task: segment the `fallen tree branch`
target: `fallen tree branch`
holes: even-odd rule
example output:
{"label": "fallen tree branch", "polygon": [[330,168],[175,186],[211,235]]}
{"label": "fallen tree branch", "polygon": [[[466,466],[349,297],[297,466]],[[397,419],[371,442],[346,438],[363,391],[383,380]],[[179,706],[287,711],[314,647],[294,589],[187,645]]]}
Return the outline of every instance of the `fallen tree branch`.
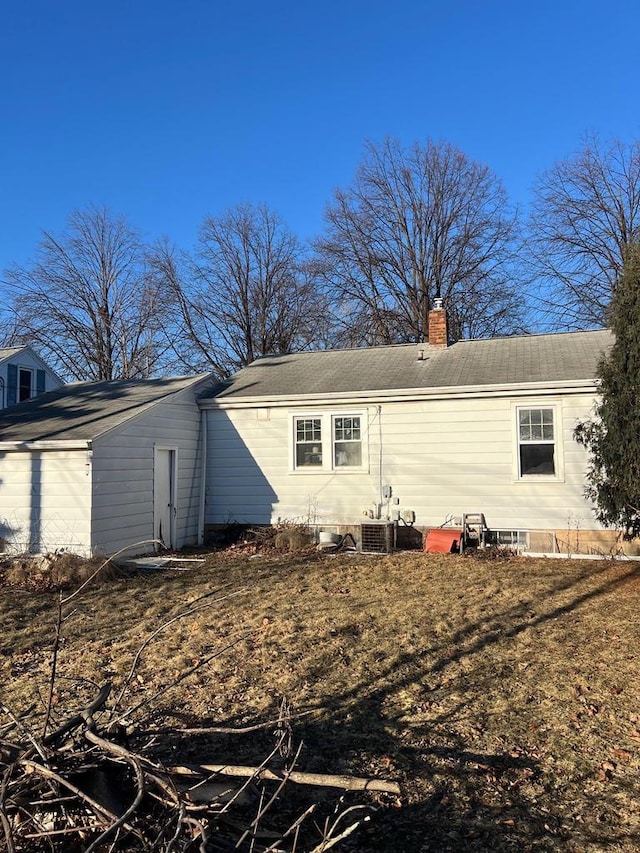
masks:
{"label": "fallen tree branch", "polygon": [[366,818],[362,818],[349,826],[338,835],[333,837],[327,837],[317,846],[309,853],[324,853],[349,836],[359,827]]}
{"label": "fallen tree branch", "polygon": [[[266,805],[261,802],[257,815],[251,825],[240,838],[238,842],[238,846],[243,842],[250,832],[256,833],[261,820],[275,801],[276,801],[291,775],[292,770],[286,770],[278,786],[271,796]],[[293,766],[295,766],[295,762],[298,758],[302,748],[301,743],[293,760]],[[260,772],[266,772],[264,770]]]}
{"label": "fallen tree branch", "polygon": [[128,809],[110,826],[106,828],[102,834],[86,849],[85,853],[91,853],[100,849],[103,842],[110,836],[121,828],[126,827],[129,818],[133,816],[143,800],[146,790],[144,774],[139,762],[132,758],[131,763],[135,771],[137,788],[135,797]]}
{"label": "fallen tree branch", "polygon": [[[135,848],[153,853],[184,853],[198,849],[244,849],[256,853],[317,853],[331,849],[356,830],[366,818],[354,822],[353,808],[371,809],[367,804],[345,809],[341,795],[331,823],[312,816],[326,814],[328,796],[290,787],[289,783],[355,791],[400,794],[399,784],[390,780],[304,772],[294,769],[301,750],[294,751],[291,720],[318,712],[314,709],[291,715],[288,699],[283,697],[277,719],[242,727],[206,726],[181,729],[163,725],[172,717],[171,710],[159,712],[155,701],[241,642],[256,634],[255,630],[240,630],[226,637],[225,645],[204,656],[130,707],[123,706],[132,681],[148,646],[169,626],[247,590],[221,595],[219,591],[209,592],[192,602],[188,609],[164,622],[139,646],[114,702],[111,683],[92,684],[97,694],[88,705],[63,709],[59,703],[64,692],[53,689],[64,675],[57,671],[64,627],[76,611],[63,610],[96,578],[96,571],[74,594],[58,599],[43,725],[35,733],[27,722],[31,712],[15,714],[3,704],[0,709],[11,721],[0,728],[0,848],[8,853],[25,853],[29,850],[60,851],[81,846],[88,853],[128,853]],[[270,751],[260,743],[255,766],[212,763],[167,767],[161,758],[176,749],[176,739],[194,735],[243,734],[272,728],[276,746]],[[159,728],[146,730],[142,726],[152,720]],[[366,804],[367,796],[349,797]],[[126,720],[126,733],[117,725]]]}
{"label": "fallen tree branch", "polygon": [[[20,717],[17,717],[6,705],[0,705],[0,709],[15,723],[21,734],[27,738],[30,742],[34,751],[38,753],[43,761],[46,761],[46,756],[42,744],[36,738]],[[3,747],[6,747],[7,757],[14,754],[17,747],[19,755],[20,749],[16,744],[3,742]]]}
{"label": "fallen tree branch", "polygon": [[77,797],[85,803],[99,816],[103,819],[115,822],[119,819],[114,813],[87,794],[69,780],[51,769],[32,760],[27,760],[21,759],[16,763],[20,766],[28,773],[36,773],[44,777],[55,781],[70,791]]}
{"label": "fallen tree branch", "polygon": [[52,732],[43,739],[43,743],[47,746],[51,745],[71,731],[86,722],[87,718],[92,716],[95,712],[103,708],[110,694],[112,686],[109,681],[101,688],[97,697],[82,711],[72,717],[56,730]]}
{"label": "fallen tree branch", "polygon": [[[178,729],[167,727],[152,729],[141,729],[136,731],[137,735],[152,736],[171,734],[178,736],[184,736],[218,734],[232,734],[230,735],[251,733],[271,728],[279,723],[281,719],[272,719],[261,723],[241,727],[225,726],[212,726],[190,727],[182,728]],[[296,720],[319,712],[314,709],[288,715],[288,719]]]}
{"label": "fallen tree branch", "polygon": [[0,809],[0,821],[2,824],[3,829],[7,846],[7,853],[15,853],[15,847],[13,843],[13,836],[10,824],[3,805]]}
{"label": "fallen tree branch", "polygon": [[281,782],[286,780],[299,784],[326,787],[333,787],[356,791],[374,791],[395,794],[399,796],[401,792],[399,784],[393,781],[376,778],[353,777],[342,775],[308,773],[299,771],[293,771],[279,774],[266,768],[237,765],[211,764],[201,764],[197,765],[180,765],[168,768],[168,772],[182,775],[205,776],[211,773],[242,778],[250,777],[262,780]]}

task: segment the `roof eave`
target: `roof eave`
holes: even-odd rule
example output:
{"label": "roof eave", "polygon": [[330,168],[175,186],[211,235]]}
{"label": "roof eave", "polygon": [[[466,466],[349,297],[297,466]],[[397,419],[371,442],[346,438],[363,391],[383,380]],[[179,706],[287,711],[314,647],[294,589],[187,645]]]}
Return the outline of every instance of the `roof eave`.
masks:
{"label": "roof eave", "polygon": [[92,441],[89,439],[82,440],[78,439],[58,440],[32,440],[0,441],[0,451],[13,451],[18,450],[39,451],[62,450],[84,450],[91,449]]}
{"label": "roof eave", "polygon": [[272,407],[278,407],[294,405],[313,405],[355,403],[370,401],[379,402],[397,402],[415,400],[478,398],[488,396],[529,396],[533,394],[551,395],[573,393],[597,393],[597,384],[595,379],[576,379],[552,382],[537,382],[467,386],[448,386],[377,390],[286,395],[276,395],[203,398],[197,402],[202,409],[218,409]]}

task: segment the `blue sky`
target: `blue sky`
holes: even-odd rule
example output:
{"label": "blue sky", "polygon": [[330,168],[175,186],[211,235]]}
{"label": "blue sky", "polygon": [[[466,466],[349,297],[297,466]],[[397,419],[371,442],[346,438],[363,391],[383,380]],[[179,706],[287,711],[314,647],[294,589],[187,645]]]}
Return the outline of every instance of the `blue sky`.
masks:
{"label": "blue sky", "polygon": [[578,149],[586,132],[628,140],[640,137],[637,59],[640,5],[636,0],[535,0],[324,0],[320,3],[196,0],[2,0],[0,18],[0,268],[30,259],[42,229],[60,232],[70,211],[95,203],[124,214],[149,240],[164,234],[186,249],[193,245],[201,219],[242,201],[267,202],[304,239],[321,231],[323,210],[336,187],[348,185],[362,154],[362,142],[396,135],[405,143],[430,139],[449,141],[500,175],[513,201],[526,208],[535,174]]}

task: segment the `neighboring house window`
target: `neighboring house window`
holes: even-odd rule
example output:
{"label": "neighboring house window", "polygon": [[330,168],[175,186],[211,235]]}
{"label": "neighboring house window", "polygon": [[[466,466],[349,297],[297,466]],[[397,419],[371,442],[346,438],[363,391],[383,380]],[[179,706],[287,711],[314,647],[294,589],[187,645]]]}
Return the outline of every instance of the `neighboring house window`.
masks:
{"label": "neighboring house window", "polygon": [[[25,368],[10,362],[7,366],[7,382],[6,405],[9,406],[29,399],[45,391],[46,383],[45,371],[40,369]],[[34,384],[34,373],[35,375],[35,387]]]}
{"label": "neighboring house window", "polygon": [[357,470],[362,471],[366,464],[366,448],[364,438],[365,415],[361,413],[324,413],[320,415],[306,416],[297,416],[293,417],[294,463],[294,470],[342,471]]}
{"label": "neighboring house window", "polygon": [[518,440],[519,462],[519,476],[523,477],[534,476],[556,476],[558,472],[556,449],[554,409],[545,407],[539,408],[518,408]]}
{"label": "neighboring house window", "polygon": [[32,371],[24,368],[19,368],[18,385],[18,402],[21,402],[30,399],[32,395]]}

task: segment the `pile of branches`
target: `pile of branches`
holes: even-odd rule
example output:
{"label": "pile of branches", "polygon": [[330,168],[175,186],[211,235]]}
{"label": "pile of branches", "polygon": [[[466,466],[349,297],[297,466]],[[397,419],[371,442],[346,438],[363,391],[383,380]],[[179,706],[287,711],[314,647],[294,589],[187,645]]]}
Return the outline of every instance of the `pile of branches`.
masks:
{"label": "pile of branches", "polygon": [[[145,644],[181,617],[174,617],[159,627],[138,651],[125,685],[113,699],[111,682],[95,686],[96,696],[83,707],[65,710],[54,706],[58,651],[66,617],[63,609],[90,581],[59,602],[48,693],[44,715],[28,708],[21,712],[0,703],[0,845],[9,853],[139,851],[220,853],[233,850],[263,853],[322,853],[336,847],[370,819],[375,808],[372,797],[399,796],[398,784],[386,780],[304,773],[297,769],[301,746],[294,750],[290,708],[283,699],[277,719],[246,727],[146,728],[132,721],[139,706],[123,708],[123,698]],[[200,736],[244,734],[272,728],[276,743],[260,764],[245,767],[211,760],[176,765],[176,746]],[[293,796],[292,791],[317,791],[324,788],[323,796]],[[201,602],[186,611],[186,615],[210,604]]]}
{"label": "pile of branches", "polygon": [[239,553],[250,556],[267,553],[300,552],[310,549],[313,544],[313,533],[308,524],[304,522],[284,520],[272,525],[263,525],[254,527],[236,522],[231,522],[215,534],[215,545],[232,553]]}
{"label": "pile of branches", "polygon": [[318,823],[315,815],[320,804],[313,801],[284,827],[274,828],[268,821],[284,799],[286,786],[305,785],[400,794],[396,784],[385,780],[303,773],[295,770],[295,754],[288,764],[277,759],[290,751],[290,728],[282,716],[277,722],[279,737],[273,752],[258,766],[250,767],[204,763],[167,766],[146,754],[158,738],[146,736],[147,748],[133,749],[128,745],[137,735],[104,725],[104,732],[99,724],[112,686],[106,683],[92,703],[51,733],[40,736],[4,705],[1,709],[9,720],[2,728],[0,739],[0,819],[8,852],[53,850],[76,851],[223,851],[227,850],[276,851],[309,850],[318,853],[331,849],[370,818],[373,806],[363,803],[346,807],[342,796],[336,799],[332,812]]}

